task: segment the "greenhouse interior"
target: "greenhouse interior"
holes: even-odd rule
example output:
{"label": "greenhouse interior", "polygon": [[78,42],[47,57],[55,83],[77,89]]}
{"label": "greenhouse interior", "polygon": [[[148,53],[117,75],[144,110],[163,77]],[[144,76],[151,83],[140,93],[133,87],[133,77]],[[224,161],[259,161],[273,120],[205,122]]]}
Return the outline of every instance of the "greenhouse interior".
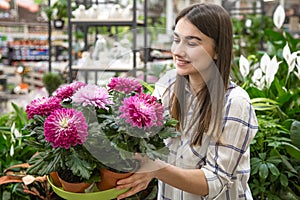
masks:
{"label": "greenhouse interior", "polygon": [[[1,200],[18,199],[126,199],[147,200],[162,199],[181,200],[206,199],[256,199],[281,200],[300,199],[300,0],[0,0],[0,194]],[[240,89],[247,97],[250,107],[239,102],[235,118],[226,115],[232,114],[227,101],[234,105],[227,88],[214,94],[209,85],[214,82],[223,86],[227,81],[226,77],[221,80],[215,77],[207,81],[202,73],[199,78],[207,85],[199,92],[192,89],[192,74],[182,74],[185,66],[190,66],[198,48],[206,50],[204,38],[212,39],[217,47],[213,49],[220,60],[210,57],[211,63],[220,68],[217,72],[218,76],[223,76],[225,64],[217,64],[227,61],[227,56],[219,54],[223,45],[229,45],[232,40],[231,54],[228,81]],[[232,26],[232,39],[216,42],[212,32],[217,31],[221,41],[229,26],[219,27],[193,22],[199,16],[180,12],[197,4],[220,6],[228,15]],[[200,151],[205,148],[204,138],[215,136],[210,129],[213,124],[214,104],[217,110],[224,101],[227,107],[222,110],[223,128],[213,131],[219,131],[217,141],[211,140],[207,149],[213,148],[220,154]],[[139,185],[122,186],[122,180],[132,181],[146,165],[154,165],[174,158],[174,168],[167,166],[164,174],[146,171]],[[129,172],[128,178],[117,178],[111,187],[104,186],[104,169],[112,169],[116,171]],[[74,179],[84,185],[77,191],[73,185],[69,191],[61,177],[75,175]],[[237,123],[232,144],[225,138],[227,123]],[[188,140],[183,127],[186,122],[199,128]],[[173,71],[178,71],[173,80],[174,86],[162,81]],[[167,84],[172,90],[167,94],[159,93],[163,87],[160,83]],[[191,88],[181,87],[180,77],[184,77]],[[186,115],[192,115],[197,121],[190,121],[185,114],[183,108],[191,109]],[[254,118],[241,118],[249,108]],[[191,177],[199,175],[204,182],[205,190],[197,180]],[[199,106],[199,113],[192,114],[191,106]],[[210,15],[222,16],[214,7]],[[243,137],[247,138],[240,148],[234,143],[242,143]],[[184,35],[198,32],[205,36]],[[183,145],[176,149],[173,140]],[[142,186],[144,178],[154,175]],[[204,163],[193,166],[198,159]],[[191,168],[195,170],[194,174],[186,172]],[[191,28],[179,29],[183,24]],[[182,153],[185,146],[190,153]],[[224,25],[226,18],[218,20]],[[198,132],[202,125],[203,136]],[[204,9],[199,18],[208,11]],[[208,96],[201,96],[204,90]],[[198,97],[199,104],[193,104]],[[184,106],[177,105],[182,100]],[[180,47],[186,51],[180,53]],[[200,70],[193,66],[195,71]]]}

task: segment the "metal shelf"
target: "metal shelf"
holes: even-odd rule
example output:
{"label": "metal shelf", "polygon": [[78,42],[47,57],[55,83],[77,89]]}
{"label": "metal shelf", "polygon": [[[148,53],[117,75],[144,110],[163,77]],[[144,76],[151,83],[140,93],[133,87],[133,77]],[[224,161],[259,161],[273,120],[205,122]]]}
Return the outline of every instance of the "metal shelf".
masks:
{"label": "metal shelf", "polygon": [[[97,26],[131,26],[135,23],[131,20],[125,20],[121,19],[107,20],[89,19],[71,19],[70,22],[75,25],[80,25]],[[139,20],[134,24],[139,25],[143,25],[144,23],[143,21]]]}
{"label": "metal shelf", "polygon": [[[69,48],[68,52],[69,56],[69,65],[68,63],[69,71],[69,82],[73,81],[73,67],[72,59],[73,61],[72,52],[72,48],[73,30],[72,32],[73,26],[86,26],[85,30],[87,33],[89,25],[90,26],[117,26],[115,27],[122,26],[126,26],[130,27],[134,30],[135,30],[137,26],[142,26],[146,27],[147,21],[147,0],[144,0],[144,19],[143,21],[137,20],[137,11],[136,13],[137,7],[137,0],[133,0],[133,8],[132,19],[110,19],[106,20],[92,19],[72,19],[71,1],[72,0],[68,0],[68,24]],[[136,31],[133,31],[133,42],[132,46],[133,54],[133,61],[132,72],[133,76],[136,76],[136,65],[137,67],[136,59],[137,61],[136,54],[136,41],[137,35]],[[147,44],[146,36],[145,37],[145,44]],[[87,43],[87,41],[85,38],[85,43]],[[145,30],[145,35],[146,35],[146,31]]]}

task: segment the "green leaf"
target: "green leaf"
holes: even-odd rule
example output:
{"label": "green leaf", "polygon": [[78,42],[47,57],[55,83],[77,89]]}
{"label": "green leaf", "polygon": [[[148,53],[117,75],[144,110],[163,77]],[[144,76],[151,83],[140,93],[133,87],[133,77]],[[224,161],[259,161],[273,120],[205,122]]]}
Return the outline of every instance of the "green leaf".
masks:
{"label": "green leaf", "polygon": [[70,169],[74,175],[80,176],[84,179],[87,180],[89,179],[91,175],[91,170],[90,172],[91,167],[90,163],[89,163],[85,160],[79,158],[76,152],[73,152],[68,158],[66,162],[66,164]]}
{"label": "green leaf", "polygon": [[254,108],[254,109],[258,111],[263,111],[274,110],[279,106],[273,105],[269,105],[265,103],[254,103],[252,104]]}
{"label": "green leaf", "polygon": [[262,160],[264,160],[262,161],[266,160],[266,153],[264,152],[265,153],[260,153],[258,154],[261,159]]}
{"label": "green leaf", "polygon": [[282,155],[275,149],[272,151],[275,153],[281,158],[282,162],[288,170],[296,174],[298,173],[297,171],[293,166],[288,160],[286,157],[287,156]]}
{"label": "green leaf", "polygon": [[250,97],[253,98],[261,97],[265,97],[266,95],[264,92],[255,87],[250,87],[247,89],[247,93],[248,92]]}
{"label": "green leaf", "polygon": [[275,101],[271,99],[267,98],[254,98],[252,99],[251,100],[252,104],[255,110],[264,111],[277,109],[278,105],[278,102]]}
{"label": "green leaf", "polygon": [[295,146],[291,144],[286,142],[282,142],[282,145],[284,145],[286,149],[286,150],[289,154],[290,155],[295,158],[299,160],[300,160],[300,149]]}
{"label": "green leaf", "polygon": [[16,112],[17,115],[21,121],[22,124],[26,124],[28,120],[27,121],[27,116],[25,112],[24,114],[24,111],[19,108],[21,107],[19,107],[14,103],[12,101],[11,105],[12,103],[12,106]]}
{"label": "green leaf", "polygon": [[275,78],[273,82],[275,86],[278,93],[278,97],[280,98],[285,95],[286,95],[286,90],[284,90],[282,85],[280,83],[278,79],[278,78],[275,77]]}
{"label": "green leaf", "polygon": [[166,123],[166,127],[167,126],[175,127],[178,123],[178,120],[177,120],[173,118],[169,119]]}
{"label": "green leaf", "polygon": [[262,162],[261,159],[260,159],[256,157],[252,158],[251,159],[251,175],[253,175],[257,173],[258,173],[259,167],[260,166]]}
{"label": "green leaf", "polygon": [[287,187],[288,185],[288,179],[286,175],[282,174],[280,176],[280,182],[282,186]]}
{"label": "green leaf", "polygon": [[266,161],[270,163],[277,164],[281,163],[282,161],[282,159],[278,156],[270,156],[269,159],[268,157]]}
{"label": "green leaf", "polygon": [[267,164],[264,163],[260,165],[259,170],[259,175],[262,179],[266,179],[268,176],[269,172]]}
{"label": "green leaf", "polygon": [[255,166],[258,165],[262,162],[260,158],[254,157],[252,158],[251,159],[251,165]]}
{"label": "green leaf", "polygon": [[294,191],[289,187],[288,186],[285,190],[281,190],[281,191],[280,195],[281,199],[290,200],[299,200],[300,198],[295,192],[296,191]]}
{"label": "green leaf", "polygon": [[250,100],[252,101],[250,102],[255,103],[259,103],[260,102],[267,103],[275,105],[279,105],[277,104],[279,103],[271,99],[267,98],[254,98]]}
{"label": "green leaf", "polygon": [[0,131],[5,131],[10,132],[10,129],[12,128],[8,127],[0,127]]}
{"label": "green leaf", "polygon": [[143,87],[144,86],[150,93],[151,94],[152,94],[154,90],[154,87],[147,83],[147,82],[140,80],[140,81]]}
{"label": "green leaf", "polygon": [[296,147],[300,148],[300,122],[298,121],[294,121],[291,126],[290,131],[290,136],[292,140],[292,142]]}
{"label": "green leaf", "polygon": [[266,162],[268,163],[266,163],[270,171],[273,175],[277,177],[277,175],[278,177],[280,173],[277,167],[272,163]]}

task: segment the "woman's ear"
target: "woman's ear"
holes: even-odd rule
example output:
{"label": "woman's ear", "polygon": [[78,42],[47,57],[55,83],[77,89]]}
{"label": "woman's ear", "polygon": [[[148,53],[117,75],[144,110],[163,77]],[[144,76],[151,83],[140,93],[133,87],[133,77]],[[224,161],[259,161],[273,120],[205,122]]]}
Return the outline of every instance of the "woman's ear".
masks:
{"label": "woman's ear", "polygon": [[213,60],[217,60],[218,56],[218,53],[216,45],[214,49],[215,51],[215,52],[213,56]]}
{"label": "woman's ear", "polygon": [[213,57],[213,60],[217,60],[218,56],[218,53],[216,51]]}

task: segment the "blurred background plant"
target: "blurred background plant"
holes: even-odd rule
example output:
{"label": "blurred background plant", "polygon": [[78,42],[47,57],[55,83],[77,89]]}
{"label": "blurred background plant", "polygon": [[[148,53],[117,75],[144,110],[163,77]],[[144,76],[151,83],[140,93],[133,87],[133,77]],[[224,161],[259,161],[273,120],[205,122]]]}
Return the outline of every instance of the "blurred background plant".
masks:
{"label": "blurred background plant", "polygon": [[51,95],[52,97],[53,92],[62,84],[64,83],[63,79],[61,75],[62,74],[48,72],[44,74],[42,79],[44,87],[45,87],[50,97]]}
{"label": "blurred background plant", "polygon": [[[236,54],[235,59],[236,65],[233,71],[235,80],[248,92],[255,108],[259,124],[259,130],[251,145],[251,170],[250,185],[253,195],[257,199],[300,199],[300,91],[299,87],[300,83],[300,46],[300,39],[296,39],[285,29],[281,28],[285,17],[285,13],[279,4],[274,13],[273,20],[275,27],[263,29],[264,44],[263,48],[259,48],[251,43],[251,41],[260,41],[260,36],[256,35],[256,39],[248,40],[248,35],[240,39],[247,42],[247,47],[237,45],[240,54]],[[252,29],[254,33],[256,22],[247,28]]]}

